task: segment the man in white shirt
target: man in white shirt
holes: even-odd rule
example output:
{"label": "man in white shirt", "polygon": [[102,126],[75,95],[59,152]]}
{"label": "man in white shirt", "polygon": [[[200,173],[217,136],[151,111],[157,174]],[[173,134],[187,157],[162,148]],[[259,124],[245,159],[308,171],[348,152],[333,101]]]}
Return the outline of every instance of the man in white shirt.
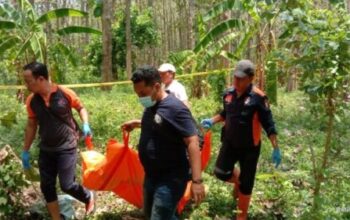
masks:
{"label": "man in white shirt", "polygon": [[167,63],[165,63],[160,66],[158,70],[160,74],[162,82],[165,86],[165,90],[170,93],[172,94],[181,101],[188,107],[189,107],[188,97],[185,88],[181,83],[176,80],[175,79],[175,75],[176,71],[175,67],[171,64]]}

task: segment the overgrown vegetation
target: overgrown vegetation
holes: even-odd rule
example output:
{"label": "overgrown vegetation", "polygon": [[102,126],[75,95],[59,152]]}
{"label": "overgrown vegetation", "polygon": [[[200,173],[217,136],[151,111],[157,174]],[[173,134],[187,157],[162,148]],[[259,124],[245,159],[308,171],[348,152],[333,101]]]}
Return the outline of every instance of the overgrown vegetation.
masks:
{"label": "overgrown vegetation", "polygon": [[[49,24],[55,20],[66,17],[83,17],[88,15],[87,13],[80,10],[66,8],[62,8],[50,11],[40,16],[36,13],[35,9],[31,3],[27,0],[19,0],[16,4],[4,3],[0,3],[0,57],[7,59],[12,61],[10,70],[17,74],[20,74],[24,64],[37,60],[47,64],[52,62],[54,72],[53,77],[60,82],[64,79],[64,72],[58,67],[63,60],[70,62],[74,66],[78,65],[72,54],[73,52],[69,46],[64,45],[61,41],[62,37],[70,34],[79,33],[95,34],[100,35],[100,31],[90,27],[76,26],[68,26],[55,30],[49,29],[49,33],[44,32],[44,26]],[[61,59],[57,60],[55,56],[48,56],[49,51],[54,51],[59,54]],[[50,45],[48,43],[49,38],[54,39],[55,43]],[[21,78],[19,76],[16,83],[21,84]]]}
{"label": "overgrown vegetation", "polygon": [[[147,62],[158,66],[160,60],[175,63],[178,76],[184,77],[186,73],[218,69],[220,73],[207,76],[180,78],[191,95],[191,109],[197,121],[217,113],[222,107],[221,98],[223,92],[232,80],[226,68],[232,68],[238,59],[249,58],[257,64],[257,84],[266,91],[270,99],[279,134],[279,142],[283,155],[283,163],[280,169],[275,169],[270,162],[271,145],[265,138],[262,150],[250,214],[251,219],[350,219],[350,181],[350,152],[348,148],[350,141],[349,125],[350,121],[350,25],[349,6],[342,1],[282,0],[208,0],[198,1],[194,8],[194,1],[175,0],[180,13],[175,16],[173,1],[147,1],[147,7],[143,8],[145,1],[139,1],[132,6],[131,14],[132,62],[134,67]],[[89,1],[85,3],[86,11],[69,8],[50,8],[44,13],[40,13],[35,1],[21,0],[14,3],[0,0],[0,84],[10,85],[21,84],[21,71],[24,64],[35,59],[49,64],[52,81],[60,83],[88,83],[101,81],[103,60],[109,54],[103,54],[104,39],[94,23],[100,18],[91,19],[88,13],[104,19],[103,6],[107,1]],[[98,150],[103,151],[107,138],[116,137],[121,140],[120,126],[125,120],[141,117],[142,109],[130,85],[115,86],[108,92],[95,88],[76,89],[89,111],[94,140]],[[231,196],[233,187],[217,180],[213,175],[213,168],[220,145],[220,125],[213,129],[213,155],[204,177],[208,190],[207,198],[199,207],[189,206],[181,218],[198,219],[230,218],[234,213],[235,205]],[[26,114],[24,100],[27,93],[20,90],[0,90],[0,147],[10,145],[18,155],[22,149]],[[17,194],[27,186],[19,165],[9,157],[0,161],[0,218],[4,215],[13,219],[23,218],[23,203]],[[118,4],[110,9],[114,15],[111,26],[112,50],[110,55],[114,80],[126,80],[126,18],[123,5]],[[110,212],[98,213],[92,219],[118,219],[126,215],[139,216],[140,212],[125,204],[115,203],[115,196],[102,198],[101,205],[109,204]],[[81,17],[77,20],[91,21],[90,26],[77,25],[73,17]],[[32,147],[32,162],[38,159],[38,148]],[[132,145],[136,146],[139,130],[132,133]],[[173,24],[174,16],[190,20]],[[163,10],[161,16],[155,9],[161,5]],[[68,35],[74,33],[86,33],[78,36]],[[183,29],[183,22],[190,26]],[[179,39],[187,42],[171,42]]]}
{"label": "overgrown vegetation", "polygon": [[[281,168],[276,170],[270,160],[271,147],[269,142],[265,139],[260,160],[250,216],[254,219],[315,219],[311,215],[315,182],[312,169],[313,163],[310,147],[314,148],[316,154],[322,153],[322,148],[325,138],[324,134],[325,124],[321,117],[315,117],[315,113],[308,110],[313,105],[302,92],[285,93],[279,89],[280,98],[277,106],[272,106],[279,133],[279,140],[283,155],[283,163]],[[116,87],[110,92],[103,92],[97,89],[85,89],[77,90],[90,113],[91,123],[94,134],[94,140],[98,150],[103,151],[107,139],[111,137],[121,138],[120,125],[126,120],[140,117],[143,109],[137,101],[137,96],[133,94],[131,86],[126,85],[122,87]],[[192,206],[188,208],[182,218],[201,219],[212,219],[216,217],[229,217],[233,215],[235,207],[231,194],[233,187],[217,180],[213,175],[213,168],[220,144],[219,140],[220,126],[214,128],[213,143],[213,153],[211,161],[204,175],[205,183],[208,187],[208,194],[206,200],[198,207]],[[332,166],[327,173],[328,181],[324,183],[322,190],[322,209],[319,219],[330,217],[334,219],[346,219],[350,213],[338,211],[343,209],[350,197],[348,193],[350,186],[347,180],[349,176],[349,168],[348,164],[350,153],[345,149],[337,153],[337,147],[332,153]],[[17,116],[17,124],[13,124],[12,128],[0,127],[0,132],[5,135],[1,140],[1,145],[7,143],[16,148],[19,153],[22,145],[23,129],[26,118],[25,108],[21,105],[17,105],[19,109]],[[214,93],[210,93],[206,99],[191,99],[193,113],[197,121],[212,115],[221,108],[221,103],[215,99]],[[346,146],[350,139],[349,134],[346,130],[346,125],[350,123],[350,113],[347,109],[342,122],[335,121],[334,128],[334,146]],[[139,212],[124,212],[119,204],[111,205],[110,216],[117,218],[122,215],[138,216]],[[136,146],[139,130],[132,133],[132,145]],[[91,219],[97,219],[109,213],[100,213]],[[37,160],[36,149],[33,145],[33,160]],[[16,105],[14,101],[11,105],[6,105],[8,109]],[[209,84],[215,85],[216,81],[208,81]],[[113,204],[114,196],[109,203]],[[80,150],[84,150],[83,144]]]}
{"label": "overgrown vegetation", "polygon": [[[323,144],[318,146],[310,146],[310,150],[313,155],[311,159],[313,163],[313,177],[315,181],[314,187],[314,199],[312,212],[315,218],[323,218],[321,208],[323,203],[321,194],[323,184],[330,179],[332,167],[331,160],[336,160],[343,150],[342,146],[336,145],[334,138],[334,133],[335,129],[334,124],[337,119],[339,123],[344,116],[344,111],[348,104],[344,100],[349,90],[348,85],[350,78],[349,73],[350,61],[350,40],[348,31],[350,27],[350,15],[339,7],[338,13],[336,14],[329,10],[314,10],[302,11],[299,9],[284,12],[284,18],[287,22],[286,30],[282,35],[283,38],[290,38],[286,41],[291,52],[303,45],[303,50],[297,56],[290,52],[288,59],[289,65],[296,66],[301,69],[302,75],[302,88],[309,97],[313,105],[311,109],[324,124],[324,134],[325,138]],[[315,148],[319,148],[323,146],[322,153],[315,152]]]}
{"label": "overgrown vegetation", "polygon": [[23,172],[21,170],[21,165],[18,158],[9,146],[7,146],[0,149],[0,212],[0,219],[11,219],[22,218],[26,210],[24,209],[23,204],[27,203],[24,198],[22,192],[24,188],[28,186],[28,182],[25,180]]}

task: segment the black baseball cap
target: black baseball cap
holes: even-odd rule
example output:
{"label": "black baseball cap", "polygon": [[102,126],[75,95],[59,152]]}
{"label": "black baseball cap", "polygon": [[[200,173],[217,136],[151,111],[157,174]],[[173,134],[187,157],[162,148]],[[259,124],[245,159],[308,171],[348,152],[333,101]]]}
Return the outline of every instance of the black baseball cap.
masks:
{"label": "black baseball cap", "polygon": [[237,64],[234,70],[233,71],[233,75],[239,78],[243,78],[247,76],[254,76],[255,74],[255,65],[249,60],[240,60]]}

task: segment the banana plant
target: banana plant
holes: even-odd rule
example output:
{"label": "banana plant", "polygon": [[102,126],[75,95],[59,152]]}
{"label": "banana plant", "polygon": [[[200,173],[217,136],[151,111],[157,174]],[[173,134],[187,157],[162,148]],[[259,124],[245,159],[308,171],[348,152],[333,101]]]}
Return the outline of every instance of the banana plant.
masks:
{"label": "banana plant", "polygon": [[[264,81],[265,77],[264,63],[263,56],[271,50],[267,45],[266,39],[274,39],[273,32],[271,32],[272,27],[277,18],[282,7],[283,1],[267,0],[254,1],[250,0],[244,0],[238,1],[232,0],[228,0],[222,2],[207,13],[204,20],[208,21],[230,10],[236,10],[238,9],[248,15],[250,22],[242,22],[241,28],[239,31],[240,35],[236,46],[233,52],[225,51],[221,51],[220,55],[228,59],[232,62],[244,58],[244,54],[248,48],[248,42],[256,37],[256,60],[255,60],[257,68],[257,84],[264,89],[265,85]],[[268,84],[271,85],[276,86],[276,84]],[[225,21],[226,25],[229,21]],[[268,92],[271,88],[267,88]],[[272,97],[272,101],[276,99]],[[268,37],[263,37],[267,35]]]}
{"label": "banana plant", "polygon": [[[212,59],[220,56],[233,62],[243,58],[248,46],[249,41],[255,37],[258,39],[256,52],[258,72],[259,78],[264,79],[264,62],[261,58],[263,57],[261,53],[269,50],[268,44],[265,40],[264,35],[272,35],[271,38],[274,39],[273,33],[269,31],[277,19],[280,12],[286,8],[290,1],[262,0],[257,1],[249,0],[224,0],[217,4],[204,15],[199,15],[197,21],[198,33],[196,46],[192,51],[191,56],[184,56],[189,55],[189,51],[185,51],[170,55],[170,59],[183,69],[189,69],[192,71],[201,71],[205,70]],[[226,13],[231,11],[239,11],[244,15],[248,15],[251,21],[248,22],[241,17],[228,19],[216,23],[209,31],[206,24],[215,22],[219,18]],[[226,51],[225,46],[233,41],[237,43],[233,51]],[[277,83],[272,83],[273,88],[271,90],[277,90]],[[259,87],[265,87],[262,82]]]}
{"label": "banana plant", "polygon": [[[48,47],[46,34],[44,30],[44,25],[56,19],[64,17],[83,17],[88,15],[87,13],[79,10],[68,8],[61,8],[49,11],[41,16],[37,15],[32,5],[26,0],[19,0],[17,5],[12,5],[8,3],[0,3],[0,56],[2,56],[10,50],[15,51],[14,60],[23,60],[26,62],[37,59],[47,64],[47,55]],[[57,38],[64,35],[78,33],[101,34],[100,31],[89,27],[73,26],[69,26],[56,30],[52,31],[57,34]],[[72,54],[65,50],[68,48],[66,47],[63,54]]]}

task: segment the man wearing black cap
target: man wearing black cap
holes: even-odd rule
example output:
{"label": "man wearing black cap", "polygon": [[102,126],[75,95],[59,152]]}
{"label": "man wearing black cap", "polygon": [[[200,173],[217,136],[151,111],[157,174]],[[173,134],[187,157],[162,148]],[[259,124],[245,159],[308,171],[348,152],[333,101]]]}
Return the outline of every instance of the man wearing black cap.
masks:
{"label": "man wearing black cap", "polygon": [[[250,200],[254,182],[258,159],[260,154],[261,138],[261,132],[263,127],[272,144],[273,148],[272,158],[277,167],[281,161],[281,155],[277,143],[277,134],[271,112],[266,95],[260,90],[253,85],[255,70],[254,64],[248,60],[240,60],[233,72],[234,79],[233,82],[233,88],[227,90],[223,97],[223,102],[224,108],[222,112],[212,118],[202,120],[202,127],[209,128],[218,122],[225,122],[222,134],[222,145],[216,163],[214,172],[217,178],[224,181],[234,183],[234,198],[238,198],[237,207],[239,213],[237,216],[237,220],[247,219]],[[240,170],[234,167],[237,161],[240,165]]]}

